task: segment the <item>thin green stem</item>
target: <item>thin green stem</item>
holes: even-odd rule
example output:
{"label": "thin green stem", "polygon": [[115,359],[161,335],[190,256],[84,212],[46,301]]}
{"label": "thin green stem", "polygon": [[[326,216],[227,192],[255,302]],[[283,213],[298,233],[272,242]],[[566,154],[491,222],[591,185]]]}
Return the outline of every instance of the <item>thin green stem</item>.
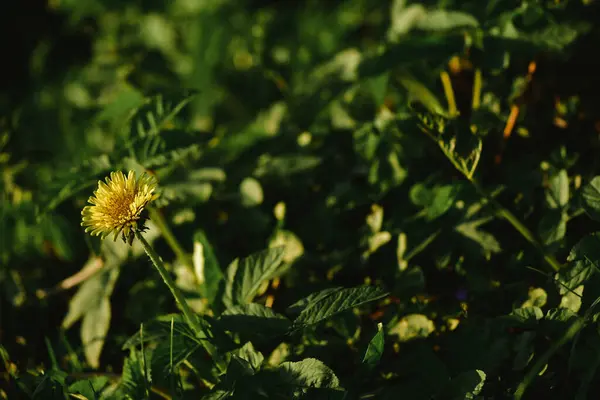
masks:
{"label": "thin green stem", "polygon": [[539,242],[535,236],[518,218],[502,205],[493,197],[488,194],[477,182],[473,176],[475,171],[476,164],[468,171],[455,159],[453,155],[446,150],[442,142],[426,129],[423,131],[440,146],[440,148],[446,157],[455,167],[461,173],[471,182],[479,194],[497,209],[498,214],[505,219],[528,241],[540,252],[547,264],[551,267],[553,271],[558,272],[562,267],[561,263],[557,261],[553,255],[547,253],[543,245]]}
{"label": "thin green stem", "polygon": [[528,241],[539,251],[548,265],[557,273],[562,267],[561,263],[552,255],[547,253],[543,246],[529,229],[513,214],[495,199],[489,196],[477,182],[474,178],[469,178],[470,182],[474,185],[475,189],[497,209],[498,214],[505,219]]}
{"label": "thin green stem", "polygon": [[520,400],[531,383],[544,367],[552,356],[565,344],[576,335],[585,327],[586,320],[583,318],[576,318],[576,319],[559,340],[555,341],[549,349],[537,360],[533,366],[527,373],[525,377],[518,386],[515,392],[514,397],[515,400]]}
{"label": "thin green stem", "polygon": [[176,285],[169,273],[165,267],[163,262],[160,257],[146,240],[140,232],[136,230],[135,233],[136,238],[141,242],[147,254],[163,280],[171,292],[177,304],[182,311],[185,318],[199,340],[215,363],[220,372],[224,372],[224,365],[221,360],[216,354],[216,349],[206,339],[206,334],[195,314],[189,306],[183,295]]}

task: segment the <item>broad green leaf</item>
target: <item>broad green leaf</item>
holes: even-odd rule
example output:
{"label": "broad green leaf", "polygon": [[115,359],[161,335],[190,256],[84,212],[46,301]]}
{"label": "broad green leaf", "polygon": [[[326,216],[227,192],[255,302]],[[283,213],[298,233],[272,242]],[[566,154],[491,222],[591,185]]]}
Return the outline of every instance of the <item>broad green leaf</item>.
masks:
{"label": "broad green leaf", "polygon": [[584,287],[584,285],[580,285],[572,291],[569,291],[562,296],[559,307],[570,310],[575,313],[577,313],[581,307],[582,303],[582,298]]}
{"label": "broad green leaf", "polygon": [[[69,303],[69,310],[62,323],[63,328],[67,329],[80,319],[82,319],[80,333],[87,362],[94,368],[99,368],[99,358],[110,323],[111,316],[110,303],[110,297],[119,274],[118,268],[105,264],[100,272],[87,279],[80,287]],[[88,268],[101,261],[96,256],[89,260],[84,269]]]}
{"label": "broad green leaf", "polygon": [[375,77],[373,77],[367,80],[366,83],[377,105],[383,104],[387,92],[390,73],[388,72]]}
{"label": "broad green leaf", "polygon": [[477,28],[479,25],[478,21],[471,15],[463,12],[438,9],[429,11],[419,19],[416,25],[418,29],[429,31],[445,31],[460,28]]}
{"label": "broad green leaf", "polygon": [[369,302],[379,300],[389,295],[378,287],[366,286],[352,288],[343,288],[335,290],[328,290],[326,294],[320,293],[313,297],[313,300],[304,299],[305,306],[293,323],[294,327],[300,327],[315,324],[331,317],[337,314]]}
{"label": "broad green leaf", "polygon": [[380,322],[377,327],[378,329],[377,333],[374,336],[369,343],[366,351],[362,361],[364,365],[365,364],[370,367],[373,367],[378,364],[382,356],[384,349],[385,336],[382,325]]}
{"label": "broad green leaf", "polygon": [[568,265],[556,274],[556,278],[559,283],[559,291],[562,296],[570,290],[574,290],[579,286],[586,283],[590,278],[596,274],[600,265],[600,233],[593,233],[580,240],[572,249],[567,259]]}
{"label": "broad green leaf", "polygon": [[201,292],[208,300],[211,305],[213,303],[218,293],[220,282],[225,278],[213,249],[204,232],[200,230],[195,233],[194,238],[193,262],[196,278],[200,284],[201,288]]}
{"label": "broad green leaf", "polygon": [[390,10],[391,24],[387,34],[389,41],[397,41],[414,29],[418,29],[426,31],[446,31],[459,28],[475,28],[479,26],[478,21],[471,15],[463,12],[438,9],[427,10],[422,4],[410,4],[408,7],[405,0],[395,0]]}
{"label": "broad green leaf", "polygon": [[442,185],[444,186],[436,187],[433,191],[433,199],[426,209],[427,218],[430,220],[436,219],[446,213],[453,205],[460,191],[461,187],[458,185]]}
{"label": "broad green leaf", "polygon": [[583,206],[585,210],[590,216],[592,218],[597,221],[600,221],[600,176],[596,176],[586,185],[584,187],[582,191]]}
{"label": "broad green leaf", "polygon": [[454,228],[457,232],[479,244],[484,251],[492,253],[497,253],[502,251],[501,246],[495,237],[490,233],[479,229],[480,226],[489,220],[488,218],[481,218],[481,219],[465,222],[458,225]]}
{"label": "broad green leaf", "polygon": [[340,388],[340,384],[339,380],[333,371],[321,361],[313,358],[307,358],[298,362],[285,362],[279,365],[276,370],[283,381],[289,385],[304,388],[319,388],[336,389]]}
{"label": "broad green leaf", "polygon": [[542,311],[539,307],[531,307],[519,308],[514,310],[508,315],[502,316],[497,319],[506,324],[507,327],[530,328],[537,326],[538,321],[542,319],[544,315]]}
{"label": "broad green leaf", "polygon": [[546,193],[546,198],[548,205],[552,208],[560,208],[565,207],[568,203],[570,194],[569,187],[569,180],[567,172],[565,169],[561,169],[549,179],[549,187]]}
{"label": "broad green leaf", "polygon": [[538,230],[540,238],[545,245],[551,245],[561,240],[565,237],[567,226],[567,219],[568,217],[565,211],[557,209],[550,209],[542,217],[539,224]]}
{"label": "broad green leaf", "polygon": [[228,309],[220,316],[219,321],[223,329],[241,334],[248,335],[270,336],[283,334],[290,328],[291,323],[287,318],[282,315],[275,313],[272,309],[256,303],[251,303],[244,305],[234,306]]}
{"label": "broad green leaf", "polygon": [[259,164],[254,171],[254,175],[258,177],[275,177],[284,178],[295,174],[306,173],[312,171],[323,162],[319,156],[309,155],[287,154],[289,155],[265,156],[261,159]]}
{"label": "broad green leaf", "polygon": [[293,232],[281,229],[278,229],[271,238],[269,242],[269,248],[284,247],[285,249],[283,260],[286,263],[291,263],[293,262],[304,254],[304,247],[302,242],[299,237],[295,234]]}
{"label": "broad green leaf", "polygon": [[305,298],[302,299],[291,305],[287,309],[287,313],[294,315],[298,315],[306,308],[311,304],[313,304],[329,296],[334,293],[339,291],[343,289],[342,287],[333,287],[335,288],[330,288],[311,294]]}
{"label": "broad green leaf", "polygon": [[110,326],[111,314],[110,301],[108,297],[102,295],[90,309],[88,309],[82,319],[81,330],[81,338],[84,349],[85,358],[92,368],[98,368],[100,356],[108,330]]}
{"label": "broad green leaf", "polygon": [[264,360],[264,356],[259,351],[255,350],[251,342],[247,342],[244,346],[237,350],[231,353],[239,358],[248,362],[248,363],[255,372],[259,371]]}
{"label": "broad green leaf", "polygon": [[279,247],[265,250],[251,255],[245,258],[234,260],[229,266],[227,270],[227,276],[223,301],[227,307],[231,307],[235,305],[241,305],[250,303],[264,282],[275,277],[278,273],[283,259],[285,248]]}
{"label": "broad green leaf", "polygon": [[264,196],[262,187],[259,181],[251,177],[247,177],[241,182],[240,187],[241,204],[245,207],[252,207],[260,205],[263,201]]}
{"label": "broad green leaf", "polygon": [[403,342],[419,338],[425,338],[435,331],[435,326],[433,321],[421,314],[410,314],[399,320],[396,325],[392,326],[388,332],[391,335],[397,335],[400,341]]}
{"label": "broad green leaf", "polygon": [[530,288],[528,294],[528,298],[521,306],[521,308],[533,307],[537,307],[541,308],[545,306],[547,301],[548,296],[546,292],[543,288]]}

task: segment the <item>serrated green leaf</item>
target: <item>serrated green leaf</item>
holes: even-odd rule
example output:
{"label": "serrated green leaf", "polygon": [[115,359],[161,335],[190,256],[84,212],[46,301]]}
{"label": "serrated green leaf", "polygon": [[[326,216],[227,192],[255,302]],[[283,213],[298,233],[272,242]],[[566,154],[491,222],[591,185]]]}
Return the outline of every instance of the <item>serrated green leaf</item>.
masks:
{"label": "serrated green leaf", "polygon": [[246,304],[251,302],[264,281],[274,278],[277,274],[282,263],[285,247],[277,247],[268,249],[251,255],[245,258],[235,260],[228,266],[223,302],[228,307]]}
{"label": "serrated green leaf", "polygon": [[300,314],[293,322],[294,327],[300,327],[315,324],[331,317],[337,314],[369,302],[378,300],[387,296],[389,294],[378,287],[366,286],[353,288],[339,288],[335,290],[328,290],[313,296],[313,300],[303,299],[301,304],[305,305]]}

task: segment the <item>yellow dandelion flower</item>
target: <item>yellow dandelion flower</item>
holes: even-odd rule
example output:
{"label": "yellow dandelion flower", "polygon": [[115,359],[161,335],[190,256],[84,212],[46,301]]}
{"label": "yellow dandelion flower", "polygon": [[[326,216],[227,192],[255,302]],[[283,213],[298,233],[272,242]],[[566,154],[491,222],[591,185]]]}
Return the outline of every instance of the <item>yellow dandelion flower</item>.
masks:
{"label": "yellow dandelion flower", "polygon": [[99,235],[102,239],[114,232],[114,241],[122,232],[123,240],[131,244],[133,240],[135,230],[143,230],[145,218],[142,213],[147,205],[158,197],[154,192],[156,188],[156,180],[151,176],[144,174],[136,181],[135,171],[129,171],[127,177],[120,171],[112,173],[106,178],[106,182],[98,181],[98,188],[88,200],[91,206],[86,206],[82,211],[82,221],[81,225],[86,227],[85,231],[93,235]]}

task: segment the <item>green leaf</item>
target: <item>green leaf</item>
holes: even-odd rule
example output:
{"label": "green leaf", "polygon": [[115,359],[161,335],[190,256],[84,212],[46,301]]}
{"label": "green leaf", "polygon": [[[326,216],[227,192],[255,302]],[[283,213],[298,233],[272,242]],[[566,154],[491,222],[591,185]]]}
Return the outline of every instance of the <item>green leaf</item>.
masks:
{"label": "green leaf", "polygon": [[63,400],[68,398],[66,393],[65,378],[67,378],[67,374],[62,371],[54,369],[50,369],[42,373],[44,374],[36,378],[36,386],[31,397],[34,400]]}
{"label": "green leaf", "polygon": [[196,277],[201,287],[201,292],[208,300],[211,305],[218,294],[220,282],[225,278],[213,249],[204,232],[200,230],[195,233],[194,238],[193,263]]}
{"label": "green leaf", "polygon": [[[201,345],[198,341],[191,339],[189,335],[192,332],[181,333],[181,326],[178,326],[178,330],[175,330],[175,324],[173,320],[173,330],[166,335],[160,340],[156,340],[156,346],[152,352],[151,363],[151,370],[153,378],[162,382],[168,382],[167,376],[175,373],[178,366],[182,363],[187,360],[189,356],[199,349]],[[147,328],[144,324],[144,335],[146,335]],[[152,334],[156,332],[148,332]]]}
{"label": "green leaf", "polygon": [[391,335],[397,335],[400,341],[404,342],[420,338],[425,338],[435,331],[435,327],[434,322],[422,314],[409,314],[400,319],[387,333]]}
{"label": "green leaf", "polygon": [[[315,324],[342,312],[359,306],[368,302],[375,301],[385,297],[389,294],[378,287],[366,286],[352,288],[340,288],[321,292],[316,295],[312,295],[314,300],[305,299],[302,301],[305,306],[293,323],[294,327],[300,327]],[[298,307],[296,303],[293,307]]]}
{"label": "green leaf", "polygon": [[543,244],[550,245],[562,240],[565,236],[567,227],[567,219],[568,217],[565,211],[558,209],[550,209],[542,217],[539,224],[538,231]]}
{"label": "green leaf", "polygon": [[[119,274],[119,269],[115,267],[110,267],[111,263],[106,263],[100,272],[92,276],[82,284],[69,303],[69,310],[62,323],[63,328],[67,329],[80,319],[82,319],[80,332],[86,359],[92,368],[98,368],[100,355],[110,324],[111,315],[110,302],[110,297]],[[94,264],[103,261],[93,256],[83,268],[93,268]]]}
{"label": "green leaf", "polygon": [[380,322],[377,327],[378,329],[377,333],[374,336],[369,343],[367,349],[363,358],[362,362],[371,368],[378,364],[382,356],[384,349],[385,333],[384,335],[383,327]]}
{"label": "green leaf", "polygon": [[278,273],[282,263],[285,247],[277,247],[268,249],[251,255],[240,260],[236,258],[229,266],[227,270],[227,276],[223,301],[228,308],[237,305],[247,304],[251,302],[257,293],[262,283],[267,280],[274,278]]}
{"label": "green leaf", "polygon": [[476,396],[480,393],[484,386],[486,378],[486,373],[478,369],[464,372],[453,378],[449,385],[450,385],[447,395],[449,398],[457,400],[471,400],[476,399]]}
{"label": "green leaf", "polygon": [[84,353],[87,361],[93,369],[99,367],[100,356],[106,337],[106,335],[110,326],[111,314],[110,301],[108,297],[103,296],[89,309],[88,309],[83,317],[81,327],[81,338],[84,349]]}
{"label": "green leaf", "polygon": [[412,36],[390,45],[382,51],[363,57],[359,66],[359,76],[364,77],[377,76],[398,67],[403,66],[415,65],[421,63],[423,59],[427,59],[434,66],[441,65],[447,62],[450,57],[463,51],[465,44],[464,36],[461,34],[448,34],[444,35],[434,35]]}
{"label": "green leaf", "polygon": [[339,389],[340,385],[339,380],[333,371],[321,361],[313,358],[307,358],[298,362],[285,362],[279,365],[276,370],[283,381],[289,385],[304,388],[316,388]]}
{"label": "green leaf", "polygon": [[129,357],[125,358],[119,388],[124,396],[121,398],[127,398],[126,395],[133,399],[149,399],[150,384],[150,376],[149,365],[144,366],[144,361],[142,355],[139,351],[133,350],[130,353]]}
{"label": "green leaf", "polygon": [[429,31],[446,31],[459,28],[477,28],[479,25],[478,21],[471,15],[463,12],[439,9],[435,9],[427,12],[428,13],[418,20],[416,27],[419,29]]}
{"label": "green leaf", "polygon": [[313,293],[291,305],[287,309],[287,313],[294,315],[298,315],[306,308],[311,304],[313,304],[329,296],[334,293],[343,289],[342,287],[333,287],[335,288],[330,288],[314,293]]}
{"label": "green leaf", "polygon": [[253,346],[251,342],[247,342],[244,346],[237,350],[231,353],[240,359],[247,361],[249,365],[250,365],[254,372],[258,372],[259,371],[264,360],[264,357],[261,352],[256,351]]}
{"label": "green leaf", "polygon": [[430,221],[440,217],[450,210],[450,209],[454,204],[458,195],[459,195],[461,189],[461,185],[441,185],[443,186],[438,186],[433,189],[433,195],[430,202],[426,208],[426,216]]}
{"label": "green leaf", "polygon": [[424,85],[409,75],[404,74],[398,78],[399,83],[406,89],[409,95],[409,99],[413,101],[417,101],[421,103],[431,112],[442,115],[447,113],[436,96]]}
{"label": "green leaf", "polygon": [[[565,169],[561,169],[549,179],[549,187],[546,193],[546,199],[548,204],[550,208],[560,208],[565,207],[568,203],[570,194],[569,187],[569,180],[567,172]],[[584,190],[585,193],[585,187]]]}
{"label": "green leaf", "polygon": [[246,305],[234,306],[226,310],[219,319],[222,328],[227,330],[245,335],[271,336],[284,334],[290,327],[291,323],[285,316],[275,313],[272,309],[256,303],[251,303]]}
{"label": "green leaf", "polygon": [[498,318],[498,320],[505,323],[509,327],[528,328],[532,328],[537,326],[538,321],[543,318],[543,314],[542,310],[538,307],[524,307],[513,310],[509,315],[502,316]]}
{"label": "green leaf", "polygon": [[490,219],[485,217],[479,219],[462,223],[456,226],[455,230],[464,236],[478,243],[485,252],[494,253],[498,253],[502,251],[500,244],[494,236],[490,233],[479,229],[479,227]]}
{"label": "green leaf", "polygon": [[70,394],[79,394],[85,396],[89,400],[98,400],[101,398],[100,395],[105,388],[109,385],[109,379],[103,376],[99,376],[88,379],[80,380],[71,384],[68,389]]}
{"label": "green leaf", "polygon": [[560,294],[563,295],[569,291],[574,290],[579,286],[586,283],[590,278],[596,274],[600,265],[600,231],[587,236],[580,240],[572,249],[567,259],[568,265],[556,274],[557,281],[560,282],[559,287]]}
{"label": "green leaf", "polygon": [[585,210],[590,216],[592,218],[597,221],[600,221],[600,176],[596,176],[583,188],[582,192],[583,206]]}
{"label": "green leaf", "polygon": [[262,187],[259,181],[252,177],[247,177],[241,182],[240,187],[241,204],[245,207],[252,207],[260,205],[263,202],[264,196]]}

